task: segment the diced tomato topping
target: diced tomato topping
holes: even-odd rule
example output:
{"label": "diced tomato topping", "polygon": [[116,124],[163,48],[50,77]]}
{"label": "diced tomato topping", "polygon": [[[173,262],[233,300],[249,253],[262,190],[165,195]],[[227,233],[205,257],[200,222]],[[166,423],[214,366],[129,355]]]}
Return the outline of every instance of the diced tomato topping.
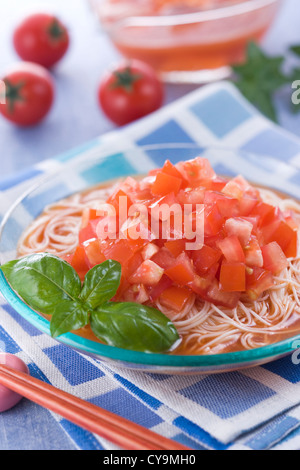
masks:
{"label": "diced tomato topping", "polygon": [[[92,223],[92,221],[88,221],[86,225],[82,228],[80,229],[79,234],[79,244],[81,244],[88,240],[92,239],[97,238],[97,236],[95,224]],[[96,219],[92,219],[98,222],[99,219],[98,218]]]}
{"label": "diced tomato topping", "polygon": [[258,267],[262,267],[263,265],[263,257],[261,249],[259,244],[256,238],[252,238],[249,242],[249,244],[244,248],[245,260],[246,265],[251,267],[255,266]]}
{"label": "diced tomato topping", "polygon": [[246,273],[246,290],[247,294],[250,299],[255,300],[262,294],[267,290],[271,288],[274,284],[273,276],[271,272],[261,268],[254,267],[251,273]]}
{"label": "diced tomato topping", "polygon": [[[168,160],[166,160],[163,167],[161,171],[166,174],[180,179],[182,180],[182,175],[175,165],[174,165]],[[158,173],[157,171],[156,175]]]}
{"label": "diced tomato topping", "polygon": [[246,271],[244,263],[235,263],[223,262],[221,266],[220,275],[220,284],[222,289],[226,292],[240,292],[245,291],[246,283]]}
{"label": "diced tomato topping", "polygon": [[207,158],[196,157],[195,159],[177,163],[176,166],[177,168],[183,176],[185,180],[187,180],[190,187],[195,187],[199,186],[201,182],[211,181],[216,175]]}
{"label": "diced tomato topping", "polygon": [[192,258],[194,262],[195,267],[197,271],[200,275],[205,275],[212,266],[218,263],[222,255],[221,251],[217,248],[213,248],[205,244],[200,250],[196,250],[192,252]]}
{"label": "diced tomato topping", "polygon": [[178,256],[185,250],[186,244],[187,241],[184,239],[179,239],[177,240],[170,240],[164,243],[164,245],[171,254],[176,257]]}
{"label": "diced tomato topping", "polygon": [[189,188],[182,189],[178,192],[177,197],[178,202],[183,205],[186,204],[201,204],[204,202],[205,194],[205,189],[204,187],[194,188],[194,189],[187,187]]}
{"label": "diced tomato topping", "polygon": [[217,243],[218,248],[220,249],[228,262],[244,263],[245,261],[245,256],[240,242],[237,236],[236,235],[232,235],[225,238]]}
{"label": "diced tomato topping", "polygon": [[239,212],[240,216],[248,216],[253,211],[255,207],[258,203],[258,199],[246,196],[239,200]]}
{"label": "diced tomato topping", "polygon": [[166,289],[170,288],[173,284],[172,280],[164,274],[163,275],[158,283],[154,286],[147,286],[147,290],[149,297],[152,302],[155,302],[158,298]]}
{"label": "diced tomato topping", "polygon": [[183,287],[172,286],[162,292],[159,298],[160,302],[165,306],[177,312],[181,311],[187,303],[191,297],[191,291]]}
{"label": "diced tomato topping", "polygon": [[[283,220],[277,220],[265,227],[263,231],[265,242],[268,243],[272,241],[276,241],[285,253],[286,249],[290,248],[291,244],[294,246],[296,245],[297,233],[296,231],[292,229],[290,225]],[[296,254],[292,255],[296,257]],[[287,254],[289,257],[290,253]]]}
{"label": "diced tomato topping", "polygon": [[83,243],[83,248],[87,259],[89,264],[89,268],[90,268],[105,261],[106,259],[103,253],[101,252],[100,247],[100,241],[97,239],[92,239]]}
{"label": "diced tomato topping", "polygon": [[205,295],[211,284],[211,279],[197,275],[195,275],[193,280],[191,282],[187,283],[187,285],[192,291],[201,296]]}
{"label": "diced tomato topping", "polygon": [[159,247],[154,243],[147,243],[142,249],[141,254],[144,260],[149,259],[150,259],[159,251]]}
{"label": "diced tomato topping", "polygon": [[151,186],[151,190],[153,195],[159,195],[161,196],[166,195],[172,192],[176,193],[177,194],[181,187],[182,183],[182,179],[172,175],[164,173],[163,171],[157,173],[155,180]]}
{"label": "diced tomato topping", "polygon": [[286,257],[280,246],[279,246],[277,242],[272,242],[262,247],[263,262],[263,266],[266,270],[270,271],[275,274],[279,273],[288,266],[288,262]]}
{"label": "diced tomato topping", "polygon": [[165,270],[165,273],[175,284],[184,286],[188,283],[193,281],[195,275],[192,263],[190,259],[186,253],[182,253],[176,258],[175,262],[172,266]]}
{"label": "diced tomato topping", "polygon": [[[296,258],[298,250],[299,217],[295,217],[293,211],[282,211],[277,207],[264,202],[259,192],[241,176],[229,179],[217,176],[207,159],[200,157],[174,164],[167,160],[161,169],[152,170],[142,179],[127,178],[117,186],[106,202],[112,205],[118,220],[111,214],[105,214],[94,208],[85,209],[82,215],[78,246],[74,253],[63,257],[77,270],[82,280],[87,270],[109,258],[118,261],[122,264],[121,282],[115,300],[154,304],[158,301],[176,312],[182,310],[192,296],[231,309],[246,295],[251,299],[255,300],[274,285],[274,277],[289,265],[287,258]],[[125,203],[126,212],[120,210],[121,197]],[[197,240],[198,248],[191,246]],[[139,204],[143,204],[143,209],[139,209]],[[177,215],[181,217],[178,225]]]}
{"label": "diced tomato topping", "polygon": [[77,272],[81,279],[84,278],[84,277],[86,273],[89,269],[90,268],[88,264],[84,249],[82,246],[78,245],[72,257],[71,264],[71,265]]}
{"label": "diced tomato topping", "polygon": [[213,236],[217,234],[221,229],[224,223],[224,219],[220,213],[218,209],[217,205],[213,204],[215,205],[205,207],[204,218],[204,232],[205,236]]}
{"label": "diced tomato topping", "polygon": [[242,246],[246,246],[248,244],[253,229],[253,225],[248,221],[244,219],[240,218],[230,218],[226,220],[225,225],[225,229],[228,236],[231,236],[236,235],[240,242]]}
{"label": "diced tomato topping", "polygon": [[261,227],[270,223],[271,223],[275,216],[275,207],[266,203],[262,202],[259,202],[254,208],[252,211],[252,215],[254,216],[258,216],[258,219],[259,227]]}
{"label": "diced tomato topping", "polygon": [[140,283],[146,285],[156,285],[160,280],[164,272],[164,270],[151,260],[144,260],[138,268],[129,278],[129,283],[136,284]]}
{"label": "diced tomato topping", "polygon": [[118,239],[114,240],[100,240],[100,248],[106,259],[111,259],[119,262],[122,264],[124,264],[133,256],[134,252],[131,248],[130,243],[125,239]]}
{"label": "diced tomato topping", "polygon": [[149,300],[149,296],[145,287],[143,284],[135,284],[130,286],[129,286],[127,290],[124,292],[123,297],[125,302],[134,302],[142,304],[148,301]]}
{"label": "diced tomato topping", "polygon": [[220,306],[226,307],[232,309],[236,307],[240,298],[240,292],[226,292],[220,289],[219,283],[215,280],[216,281],[212,282],[210,287],[206,295],[205,299],[208,301]]}

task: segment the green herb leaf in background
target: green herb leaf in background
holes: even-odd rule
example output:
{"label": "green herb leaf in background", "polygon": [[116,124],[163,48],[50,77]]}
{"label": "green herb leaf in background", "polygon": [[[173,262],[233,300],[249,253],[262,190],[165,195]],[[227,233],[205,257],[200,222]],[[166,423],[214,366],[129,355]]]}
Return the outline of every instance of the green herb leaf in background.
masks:
{"label": "green herb leaf in background", "polygon": [[280,88],[290,82],[290,78],[286,77],[282,71],[282,67],[284,62],[284,57],[270,57],[264,53],[260,47],[254,42],[249,42],[247,50],[247,56],[244,63],[231,66],[235,75],[234,82],[244,96],[260,110],[265,115],[275,122],[277,119],[276,112],[273,101],[274,93]]}
{"label": "green herb leaf in background", "polygon": [[121,277],[121,264],[110,259],[92,268],[86,275],[82,286],[78,275],[71,265],[56,256],[45,253],[41,253],[27,256],[18,260],[13,260],[0,267],[8,282],[14,291],[33,309],[43,314],[51,315],[50,328],[50,333],[55,338],[70,331],[76,330],[90,324],[96,336],[109,345],[127,349],[156,353],[169,351],[179,339],[175,326],[166,316],[157,309],[136,303],[109,302],[115,295],[119,286]]}
{"label": "green herb leaf in background", "polygon": [[177,342],[179,338],[177,331],[171,321],[157,309],[131,302],[125,303],[108,303],[100,306],[97,310],[92,312],[90,322],[92,330],[99,339],[114,346],[121,348],[147,352],[164,352],[169,350],[171,345]]}

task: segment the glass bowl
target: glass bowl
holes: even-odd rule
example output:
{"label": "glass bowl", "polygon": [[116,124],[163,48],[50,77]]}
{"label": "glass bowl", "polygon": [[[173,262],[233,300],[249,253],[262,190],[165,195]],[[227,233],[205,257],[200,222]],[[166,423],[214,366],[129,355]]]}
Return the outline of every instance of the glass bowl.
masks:
{"label": "glass bowl", "polygon": [[[18,241],[25,228],[42,212],[45,206],[78,191],[85,190],[99,182],[113,179],[135,173],[129,163],[137,159],[150,163],[149,157],[160,166],[166,158],[175,162],[200,156],[208,158],[217,173],[230,176],[242,174],[250,181],[288,194],[296,199],[300,199],[300,170],[270,157],[221,148],[203,148],[193,144],[166,144],[164,145],[154,145],[120,151],[91,150],[88,154],[80,154],[64,164],[61,170],[40,177],[36,184],[32,187],[15,202],[3,218],[0,229],[0,264],[16,258],[16,250]],[[151,354],[122,349],[102,344],[74,333],[68,333],[58,337],[57,341],[106,363],[141,371],[168,374],[208,374],[235,370],[263,364],[292,353],[300,344],[300,334],[289,339],[264,347],[238,352],[210,355]],[[0,291],[15,310],[25,319],[43,333],[50,334],[49,321],[27,306],[12,290],[0,269]],[[147,167],[143,173],[147,173],[151,168]]]}
{"label": "glass bowl", "polygon": [[228,0],[224,7],[225,0],[89,0],[100,21],[102,27],[113,43],[123,56],[142,60],[150,64],[160,75],[163,81],[177,83],[205,83],[226,78],[230,75],[230,64],[239,62],[244,58],[246,45],[251,40],[260,41],[272,23],[282,0]]}

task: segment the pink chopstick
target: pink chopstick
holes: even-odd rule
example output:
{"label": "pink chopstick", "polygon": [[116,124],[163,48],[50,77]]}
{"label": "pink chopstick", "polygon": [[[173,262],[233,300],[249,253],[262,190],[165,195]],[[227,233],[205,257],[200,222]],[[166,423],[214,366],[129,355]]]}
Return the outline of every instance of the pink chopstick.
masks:
{"label": "pink chopstick", "polygon": [[122,448],[128,450],[190,450],[189,448],[163,436],[157,434],[152,431],[88,402],[41,381],[24,373],[11,368],[5,365],[0,365],[0,383],[15,392],[44,407],[56,413],[83,428],[104,438]]}

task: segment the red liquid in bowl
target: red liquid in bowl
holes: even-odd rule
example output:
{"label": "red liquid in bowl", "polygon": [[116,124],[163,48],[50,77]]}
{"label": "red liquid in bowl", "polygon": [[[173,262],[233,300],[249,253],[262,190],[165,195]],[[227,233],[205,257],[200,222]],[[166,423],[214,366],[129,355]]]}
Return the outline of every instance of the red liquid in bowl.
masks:
{"label": "red liquid in bowl", "polygon": [[[229,15],[227,10],[227,16],[223,15],[214,19],[204,19],[182,24],[174,22],[176,15],[184,15],[191,12],[190,18],[200,12],[207,14],[212,11],[205,8],[213,8],[216,13],[219,7],[225,7],[234,3],[244,3],[251,4],[251,2],[219,0],[181,0],[181,2],[174,0],[158,0],[151,2],[152,10],[148,1],[142,2],[133,2],[118,0],[111,0],[107,2],[114,9],[100,10],[100,17],[117,49],[126,57],[139,59],[147,62],[159,72],[186,71],[194,71],[206,69],[214,69],[229,65],[243,60],[247,43],[252,40],[260,41],[274,19],[280,2],[273,2],[247,12]],[[128,16],[156,16],[160,19],[168,17],[172,17],[172,25],[155,25],[154,21],[150,26],[143,22],[139,23],[137,19],[132,23]],[[138,10],[128,7],[134,3],[140,5]]]}

